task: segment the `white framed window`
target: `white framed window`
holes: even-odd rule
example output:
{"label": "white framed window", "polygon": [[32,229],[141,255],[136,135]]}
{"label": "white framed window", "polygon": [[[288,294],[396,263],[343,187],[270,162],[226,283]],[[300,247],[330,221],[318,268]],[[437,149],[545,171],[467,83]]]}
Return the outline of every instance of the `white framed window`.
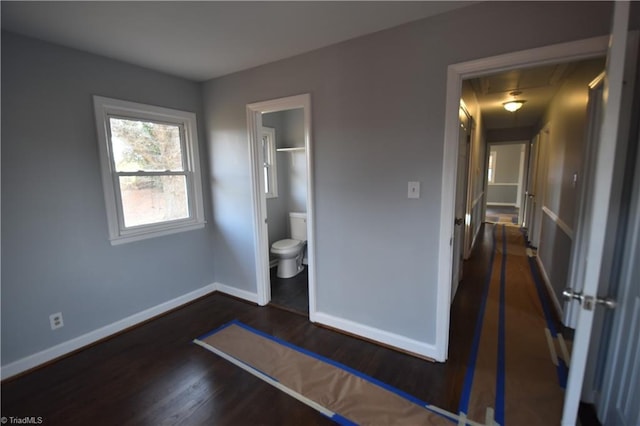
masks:
{"label": "white framed window", "polygon": [[262,140],[261,144],[263,156],[263,173],[265,185],[265,194],[267,198],[275,198],[278,196],[277,179],[276,145],[275,128],[262,127]]}
{"label": "white framed window", "polygon": [[199,162],[196,117],[194,113],[102,97],[94,96],[94,102],[103,186],[108,220],[109,238],[112,244],[119,244],[203,227],[205,223]]}
{"label": "white framed window", "polygon": [[490,183],[494,183],[495,181],[495,172],[496,168],[497,152],[495,151],[490,151],[487,174],[488,182]]}

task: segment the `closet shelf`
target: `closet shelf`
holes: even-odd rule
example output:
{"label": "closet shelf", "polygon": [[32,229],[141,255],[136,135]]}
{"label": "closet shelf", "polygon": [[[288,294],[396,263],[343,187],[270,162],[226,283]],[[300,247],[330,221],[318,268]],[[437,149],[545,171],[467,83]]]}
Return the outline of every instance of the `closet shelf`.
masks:
{"label": "closet shelf", "polygon": [[305,147],[292,147],[290,148],[277,148],[276,151],[281,152],[285,152],[300,151],[304,151],[305,149]]}

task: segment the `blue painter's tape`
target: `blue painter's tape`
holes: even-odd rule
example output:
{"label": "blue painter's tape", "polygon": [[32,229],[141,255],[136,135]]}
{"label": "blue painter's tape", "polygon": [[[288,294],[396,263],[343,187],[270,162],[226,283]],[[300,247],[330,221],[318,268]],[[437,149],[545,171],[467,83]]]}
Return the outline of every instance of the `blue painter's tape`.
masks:
{"label": "blue painter's tape", "polygon": [[[379,386],[384,389],[395,394],[428,410],[431,412],[456,423],[457,419],[451,416],[447,416],[437,411],[430,409],[427,403],[401,390],[352,368],[331,359],[295,345],[291,343],[245,324],[237,320],[234,320],[207,334],[207,337],[212,335],[226,328],[231,325],[236,325],[246,330],[270,340],[296,351],[319,360],[350,373],[362,379]],[[337,414],[335,415],[339,417],[330,417],[334,420],[347,423],[341,423],[339,424],[352,425],[357,424]]]}
{"label": "blue painter's tape", "polygon": [[533,258],[529,257],[529,264],[531,272],[535,285],[539,300],[540,300],[543,312],[547,326],[551,333],[553,338],[557,338],[557,331],[554,324],[551,314],[550,308],[548,304],[544,295],[544,290],[543,285]]}
{"label": "blue painter's tape", "polygon": [[347,426],[357,426],[358,424],[336,413],[335,413],[329,418],[338,424],[340,425]]}
{"label": "blue painter's tape", "polygon": [[202,340],[212,335],[217,333],[230,326],[237,322],[237,319],[232,321],[224,324],[196,338],[195,340]]}
{"label": "blue painter's tape", "polygon": [[556,368],[557,373],[560,386],[562,389],[566,389],[566,387],[568,376],[568,368],[563,359],[558,359],[558,365]]}
{"label": "blue painter's tape", "polygon": [[[241,321],[235,319],[225,324],[195,339],[192,343],[196,340],[202,341],[207,338],[233,325],[242,325]],[[269,378],[274,381],[279,383],[280,381],[276,378],[260,370],[240,359],[229,354],[225,354],[228,356],[241,363],[251,369]]]}
{"label": "blue painter's tape", "polygon": [[[336,361],[290,343],[277,337],[253,328],[245,324],[237,322],[237,325],[247,330],[283,345],[287,347],[341,369],[365,380],[375,384],[412,402],[423,407],[428,406],[427,403],[401,390],[352,368]],[[437,413],[435,413],[441,415],[443,414]]]}
{"label": "blue painter's tape", "polygon": [[490,284],[493,271],[493,267],[496,251],[496,227],[494,226],[492,233],[492,247],[487,274],[485,278],[485,285],[482,296],[475,327],[474,336],[464,381],[459,407],[459,412],[467,414],[469,405],[471,392],[475,370],[479,349],[482,328]]}
{"label": "blue painter's tape", "polygon": [[[546,324],[553,338],[557,338],[558,334],[552,317],[550,308],[544,293],[543,284],[537,268],[535,262],[532,257],[528,258],[531,273],[542,308]],[[568,376],[568,368],[565,362],[560,358],[556,368],[559,384],[565,390]],[[526,238],[525,240],[525,246],[526,244]]]}
{"label": "blue painter's tape", "polygon": [[506,354],[505,341],[505,313],[506,273],[507,249],[506,226],[502,225],[502,231],[503,239],[501,271],[500,278],[499,307],[498,342],[496,381],[495,410],[495,419],[498,424],[504,425],[505,408],[505,358]]}

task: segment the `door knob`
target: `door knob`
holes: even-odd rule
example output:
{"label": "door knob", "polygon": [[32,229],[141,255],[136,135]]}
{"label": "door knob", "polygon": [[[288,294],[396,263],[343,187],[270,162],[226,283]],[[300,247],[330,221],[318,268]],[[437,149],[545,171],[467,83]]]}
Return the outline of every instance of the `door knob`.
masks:
{"label": "door knob", "polygon": [[617,303],[614,299],[606,297],[598,297],[586,296],[579,292],[574,292],[572,288],[568,288],[563,291],[563,298],[568,301],[573,299],[578,300],[585,310],[593,310],[594,304],[603,306],[608,309],[616,309]]}
{"label": "door knob", "polygon": [[572,288],[567,288],[562,292],[563,298],[567,301],[569,301],[573,299],[578,300],[581,304],[584,298],[584,297],[581,292],[574,292]]}
{"label": "door knob", "polygon": [[610,298],[599,298],[599,297],[595,299],[596,304],[606,307],[608,309],[614,309],[617,307],[617,303],[614,299]]}

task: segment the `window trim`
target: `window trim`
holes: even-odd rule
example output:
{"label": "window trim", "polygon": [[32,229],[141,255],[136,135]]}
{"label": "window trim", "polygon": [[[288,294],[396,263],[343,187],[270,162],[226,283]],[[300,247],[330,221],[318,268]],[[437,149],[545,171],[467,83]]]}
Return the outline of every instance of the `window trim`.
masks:
{"label": "window trim", "polygon": [[276,132],[274,128],[263,126],[261,136],[263,140],[266,135],[268,139],[268,144],[267,148],[268,154],[268,158],[263,158],[263,170],[266,166],[268,171],[267,175],[269,182],[265,182],[265,189],[268,185],[269,191],[265,191],[265,195],[267,199],[276,198],[278,197],[277,161],[276,152]]}
{"label": "window trim", "polygon": [[[116,245],[191,230],[203,228],[205,224],[198,143],[196,114],[189,112],[98,96],[93,96],[99,151],[100,163],[110,243]],[[141,120],[152,122],[177,125],[181,130],[181,143],[184,150],[183,161],[184,172],[179,173],[186,177],[187,195],[189,214],[188,218],[128,227],[124,226],[123,207],[118,178],[125,172],[116,172],[113,160],[109,121],[110,117]],[[167,172],[158,172],[162,175],[167,175]],[[144,174],[153,174],[151,171]]]}
{"label": "window trim", "polygon": [[490,150],[489,155],[487,169],[487,180],[489,184],[493,184],[495,181],[496,168],[497,158],[497,151],[495,150]]}

